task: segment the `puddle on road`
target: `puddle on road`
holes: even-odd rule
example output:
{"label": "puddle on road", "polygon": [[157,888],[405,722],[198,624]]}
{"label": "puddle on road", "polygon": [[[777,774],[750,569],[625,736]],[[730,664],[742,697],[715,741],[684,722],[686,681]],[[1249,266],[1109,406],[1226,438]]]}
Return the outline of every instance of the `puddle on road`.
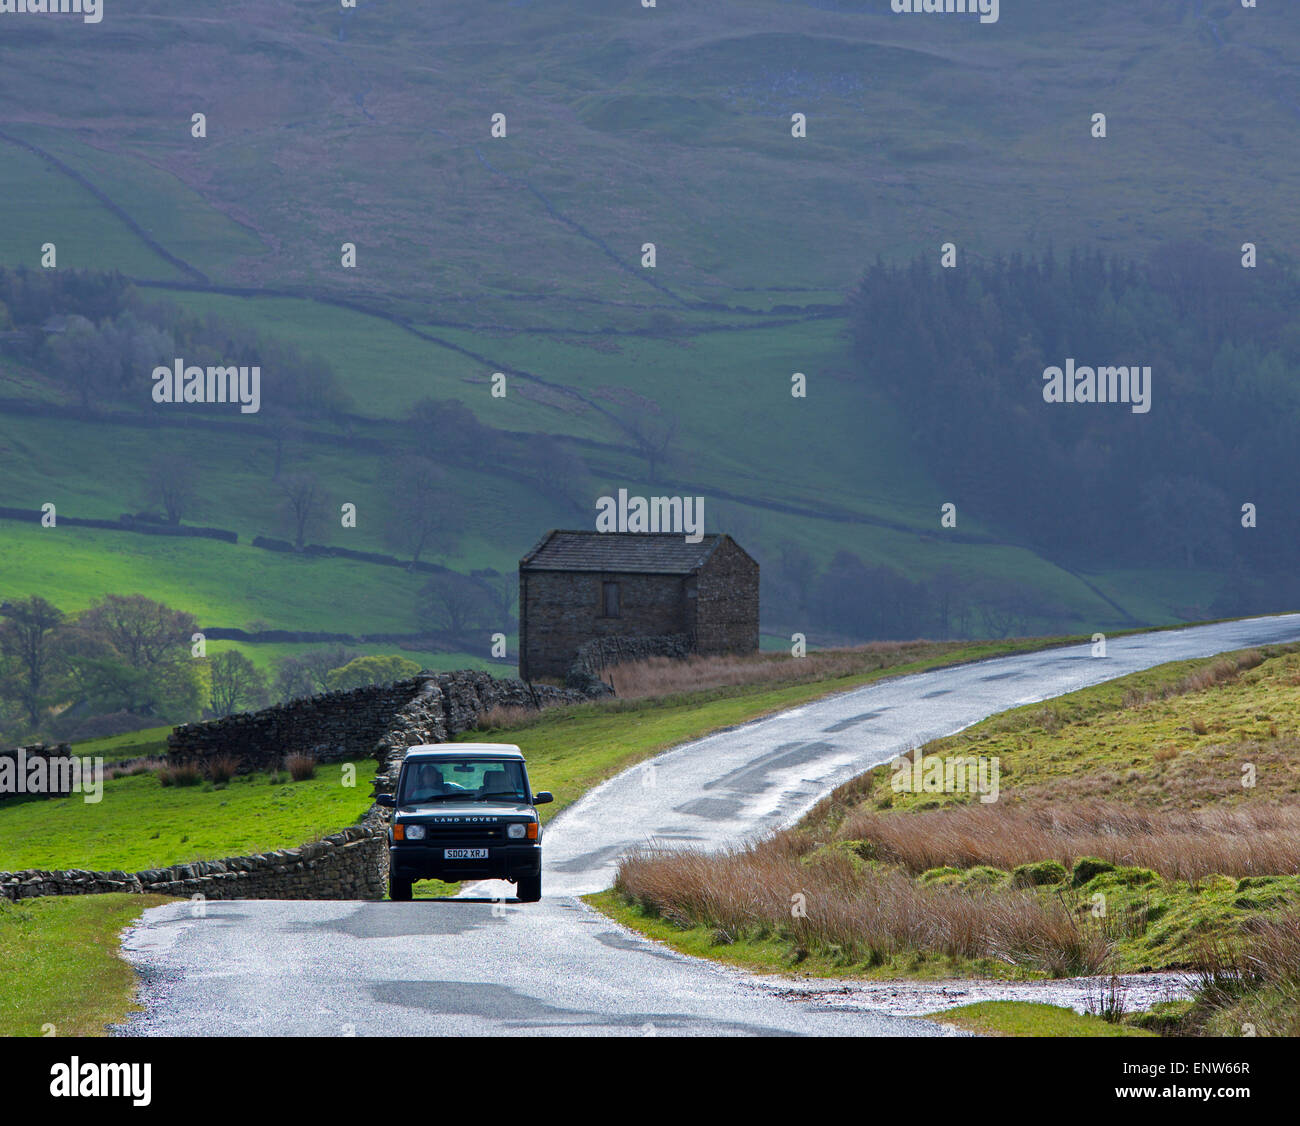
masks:
{"label": "puddle on road", "polygon": [[[1021,1001],[1045,1003],[1070,1008],[1079,1013],[1096,1012],[1110,992],[1110,977],[1085,977],[1044,981],[1016,982],[985,980],[850,982],[841,980],[801,982],[793,985],[776,986],[764,981],[761,986],[784,1000],[831,1010],[866,1010],[898,1016],[921,1016],[983,1001]],[[1175,972],[1119,975],[1118,989],[1125,1012],[1146,1010],[1156,1003],[1189,998],[1196,984],[1192,975]]]}

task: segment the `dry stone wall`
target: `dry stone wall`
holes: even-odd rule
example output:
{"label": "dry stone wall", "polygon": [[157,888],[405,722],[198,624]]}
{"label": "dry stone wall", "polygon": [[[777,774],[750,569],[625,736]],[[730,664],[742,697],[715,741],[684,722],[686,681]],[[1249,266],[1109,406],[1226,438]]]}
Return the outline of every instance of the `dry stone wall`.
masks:
{"label": "dry stone wall", "polygon": [[[278,768],[285,754],[308,753],[325,763],[373,757],[379,766],[374,793],[392,792],[408,747],[444,741],[475,726],[481,713],[498,706],[537,708],[584,701],[588,696],[578,691],[495,679],[487,672],[464,671],[438,674],[426,673],[394,684],[323,695],[217,721],[176,727],[168,741],[168,759],[175,764],[201,761],[213,755],[235,757],[242,772]],[[382,899],[387,887],[387,808],[373,804],[359,824],[300,847],[222,860],[202,861],[142,872],[66,870],[0,871],[0,898],[14,900],[39,896],[126,892],[189,896],[200,894],[209,899]]]}
{"label": "dry stone wall", "polygon": [[461,671],[445,673],[423,673],[404,681],[296,700],[256,712],[176,728],[168,739],[168,760],[174,763],[199,762],[212,755],[235,757],[239,773],[277,769],[287,754],[302,753],[328,763],[375,757],[383,764],[391,747],[443,742],[475,726],[480,714],[496,706],[540,707],[585,700],[581,692],[530,686],[518,680],[497,680],[487,672]]}
{"label": "dry stone wall", "polygon": [[100,894],[114,892],[159,894],[188,897],[200,895],[207,899],[380,899],[385,894],[387,874],[387,843],[385,830],[373,824],[352,827],[302,846],[244,857],[205,861],[131,873],[121,871],[43,870],[0,872],[0,898],[11,901],[49,895]]}
{"label": "dry stone wall", "polygon": [[[417,676],[418,687],[410,700],[394,714],[388,729],[375,744],[373,753],[381,769],[375,783],[375,794],[392,793],[407,749],[413,746],[448,741],[451,737],[474,728],[480,715],[497,707],[536,709],[586,701],[590,696],[580,691],[539,685],[533,686],[516,679],[497,680],[484,671]],[[387,815],[381,806],[370,811],[377,820]]]}
{"label": "dry stone wall", "polygon": [[687,633],[647,637],[608,637],[589,642],[579,647],[575,659],[566,676],[566,685],[589,696],[610,695],[614,691],[603,679],[606,668],[622,663],[645,660],[654,657],[685,658],[693,652],[692,638]]}

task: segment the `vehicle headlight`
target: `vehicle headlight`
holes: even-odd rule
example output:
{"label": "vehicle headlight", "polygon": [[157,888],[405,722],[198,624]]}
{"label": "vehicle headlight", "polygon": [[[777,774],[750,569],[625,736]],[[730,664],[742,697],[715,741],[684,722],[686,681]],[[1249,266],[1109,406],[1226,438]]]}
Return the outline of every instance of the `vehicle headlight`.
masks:
{"label": "vehicle headlight", "polygon": [[416,824],[405,826],[405,838],[408,840],[423,840],[426,836],[426,830],[424,826]]}
{"label": "vehicle headlight", "polygon": [[508,825],[507,830],[507,836],[511,839],[524,839],[527,832],[527,828],[525,824],[519,823],[513,823]]}

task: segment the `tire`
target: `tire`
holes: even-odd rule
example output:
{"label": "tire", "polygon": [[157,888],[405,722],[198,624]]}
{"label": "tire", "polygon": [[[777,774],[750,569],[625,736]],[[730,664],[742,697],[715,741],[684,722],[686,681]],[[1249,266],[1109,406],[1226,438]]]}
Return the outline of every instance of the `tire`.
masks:
{"label": "tire", "polygon": [[517,898],[523,903],[532,903],[540,901],[542,894],[541,877],[540,872],[538,875],[529,877],[518,877],[517,882]]}
{"label": "tire", "polygon": [[403,902],[412,900],[412,881],[398,878],[390,875],[389,882],[389,900],[395,902]]}

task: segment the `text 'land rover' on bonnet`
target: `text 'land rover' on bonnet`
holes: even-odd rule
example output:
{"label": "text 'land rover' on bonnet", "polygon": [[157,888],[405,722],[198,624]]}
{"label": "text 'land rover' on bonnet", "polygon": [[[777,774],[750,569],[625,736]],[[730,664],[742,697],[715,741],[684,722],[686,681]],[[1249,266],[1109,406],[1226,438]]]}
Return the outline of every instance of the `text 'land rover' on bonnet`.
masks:
{"label": "text 'land rover' on bonnet", "polygon": [[535,806],[553,801],[551,792],[532,794],[521,749],[511,744],[463,744],[410,747],[402,764],[395,795],[379,795],[376,802],[394,809],[389,835],[390,855],[389,895],[391,900],[411,900],[413,882],[426,878],[453,882],[469,879],[503,879],[516,883],[518,900],[536,903],[541,897],[541,826]]}

